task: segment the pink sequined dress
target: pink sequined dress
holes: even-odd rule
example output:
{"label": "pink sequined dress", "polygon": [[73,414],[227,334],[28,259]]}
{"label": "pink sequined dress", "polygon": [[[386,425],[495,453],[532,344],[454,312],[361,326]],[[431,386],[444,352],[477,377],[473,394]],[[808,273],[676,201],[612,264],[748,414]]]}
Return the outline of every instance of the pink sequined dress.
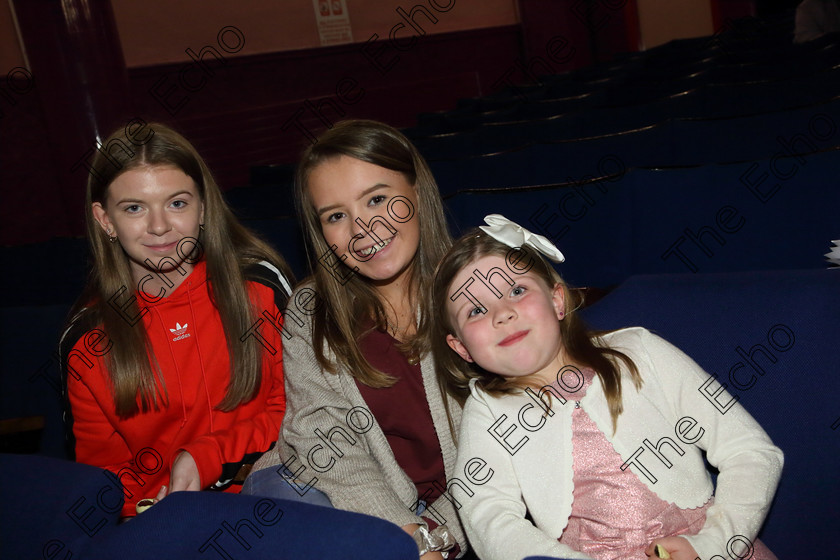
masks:
{"label": "pink sequined dress", "polygon": [[[713,496],[702,506],[692,509],[683,509],[658,497],[630,469],[620,470],[624,461],[579,404],[596,375],[589,367],[582,370],[585,380],[584,387],[573,393],[566,392],[560,384],[554,386],[569,400],[566,406],[575,405],[572,416],[573,474],[573,504],[568,524],[559,541],[598,560],[648,560],[643,550],[656,538],[697,533],[705,523],[706,511],[713,503]],[[775,556],[757,539],[751,560],[776,560]],[[726,551],[720,553],[725,557]]]}

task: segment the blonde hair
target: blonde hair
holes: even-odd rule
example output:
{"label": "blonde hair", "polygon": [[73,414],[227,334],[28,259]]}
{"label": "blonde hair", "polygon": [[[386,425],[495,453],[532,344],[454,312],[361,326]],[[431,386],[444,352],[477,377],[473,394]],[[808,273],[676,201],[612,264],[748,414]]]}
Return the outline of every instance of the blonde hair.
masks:
{"label": "blonde hair", "polygon": [[[461,270],[482,257],[493,255],[508,259],[512,249],[476,228],[459,238],[438,265],[432,286],[431,299],[440,303],[436,306],[432,331],[432,347],[441,384],[462,404],[469,395],[470,379],[476,379],[479,386],[492,396],[519,392],[526,387],[543,388],[526,378],[505,378],[464,360],[446,344],[446,336],[455,332],[448,311],[449,292],[454,279]],[[517,263],[528,262],[526,269],[532,272],[551,290],[559,284],[564,294],[564,318],[559,322],[561,341],[566,356],[574,363],[594,369],[604,389],[615,430],[618,417],[623,410],[620,372],[617,361],[624,362],[637,389],[641,387],[642,380],[634,363],[627,354],[603,345],[600,339],[601,333],[589,330],[577,312],[583,302],[581,292],[570,288],[538,252],[525,245],[517,249]]]}
{"label": "blonde hair", "polygon": [[[410,267],[409,296],[414,308],[419,309],[419,322],[415,335],[401,344],[401,350],[417,355],[423,355],[428,351],[429,325],[432,303],[420,295],[426,293],[435,266],[451,244],[439,190],[427,163],[413,144],[395,128],[379,122],[366,120],[351,120],[341,122],[318,138],[317,142],[305,150],[297,169],[295,185],[296,204],[308,250],[308,257],[317,293],[325,305],[319,305],[313,316],[313,347],[320,367],[334,373],[338,364],[342,365],[354,378],[371,387],[385,387],[393,385],[395,379],[373,367],[362,354],[358,343],[363,323],[372,316],[377,329],[387,330],[388,322],[384,307],[373,287],[363,275],[353,273],[343,262],[339,264],[340,276],[348,279],[340,281],[319,260],[324,256],[335,258],[323,236],[319,219],[308,192],[307,184],[311,172],[324,162],[344,155],[400,173],[417,190],[418,207],[412,219],[419,220],[420,239],[417,251]],[[338,363],[333,363],[324,352],[324,343],[334,354]]]}
{"label": "blonde hair", "polygon": [[[95,201],[105,206],[109,187],[118,176],[130,170],[146,167],[169,166],[180,170],[194,181],[204,208],[204,228],[186,262],[206,261],[209,294],[219,312],[230,356],[230,380],[225,397],[217,407],[227,412],[255,397],[262,383],[262,347],[254,336],[240,342],[240,336],[257,320],[259,312],[250,299],[244,273],[245,267],[267,260],[280,270],[292,284],[294,277],[282,257],[266,243],[239,223],[224,200],[221,191],[204,161],[189,141],[172,129],[160,123],[149,123],[145,143],[128,144],[121,128],[110,135],[102,145],[125,146],[106,155],[98,149],[87,184],[86,203],[86,226],[93,259],[92,268],[86,287],[70,314],[71,322],[80,321],[87,331],[101,324],[114,345],[106,357],[106,366],[112,382],[117,415],[123,418],[158,407],[166,400],[166,388],[142,321],[131,324],[108,303],[113,297],[135,285],[128,258],[119,243],[111,243],[93,216],[92,206]],[[135,299],[122,310],[129,317],[139,317],[140,309]]]}

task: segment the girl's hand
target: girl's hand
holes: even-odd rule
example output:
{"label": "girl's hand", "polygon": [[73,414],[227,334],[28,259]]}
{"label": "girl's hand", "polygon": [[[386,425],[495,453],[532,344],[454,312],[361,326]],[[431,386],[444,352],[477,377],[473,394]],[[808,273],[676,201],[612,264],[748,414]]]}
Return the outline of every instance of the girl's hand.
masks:
{"label": "girl's hand", "polygon": [[201,487],[199,472],[195,461],[188,452],[182,451],[176,458],[173,464],[170,479],[170,484],[169,493],[179,491],[199,491]]}
{"label": "girl's hand", "polygon": [[[434,551],[436,552],[428,552],[418,558],[421,560],[444,560],[441,552]],[[419,524],[409,524],[402,527],[402,529],[410,535],[413,535],[415,531],[419,528]]]}
{"label": "girl's hand", "polygon": [[654,552],[654,546],[659,545],[669,553],[672,560],[695,560],[699,557],[697,553],[687,540],[681,537],[667,537],[658,539],[650,543],[644,553],[650,558],[657,558]]}
{"label": "girl's hand", "polygon": [[181,491],[200,490],[200,478],[197,466],[193,458],[189,453],[184,451],[179,454],[174,461],[170,477],[170,486],[163,485],[154,499],[155,503],[160,501],[172,492]]}

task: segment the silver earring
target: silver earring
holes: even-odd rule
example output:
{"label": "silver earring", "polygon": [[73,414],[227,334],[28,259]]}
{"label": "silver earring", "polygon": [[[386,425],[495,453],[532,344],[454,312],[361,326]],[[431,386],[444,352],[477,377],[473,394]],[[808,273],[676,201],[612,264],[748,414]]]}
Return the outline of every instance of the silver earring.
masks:
{"label": "silver earring", "polygon": [[108,238],[111,243],[115,243],[117,239],[117,237],[112,235],[112,231],[110,228],[106,231],[106,236],[107,234]]}

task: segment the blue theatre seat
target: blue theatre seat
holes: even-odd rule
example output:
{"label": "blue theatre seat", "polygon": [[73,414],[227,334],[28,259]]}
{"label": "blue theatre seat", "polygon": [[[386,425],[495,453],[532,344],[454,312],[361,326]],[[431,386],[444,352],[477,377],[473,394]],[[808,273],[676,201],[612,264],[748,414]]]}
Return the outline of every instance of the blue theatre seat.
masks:
{"label": "blue theatre seat", "polygon": [[58,358],[56,354],[59,339],[70,308],[68,303],[63,304],[22,307],[1,307],[0,313],[3,335],[0,339],[0,420],[39,417],[43,420],[43,428],[7,436],[18,441],[23,448],[35,448],[40,454],[63,458],[67,457],[60,393],[61,377]]}
{"label": "blue theatre seat", "polygon": [[[508,188],[460,190],[444,199],[447,207],[461,230],[482,224],[486,214],[499,213],[555,241],[568,258],[562,266],[572,284],[605,288],[619,283],[633,274],[650,273],[708,272],[772,269],[817,268],[824,266],[823,255],[837,234],[836,208],[840,205],[840,191],[832,186],[840,160],[840,149],[805,156],[691,168],[653,169],[627,169],[625,174],[587,183],[576,181],[539,188]],[[537,177],[538,169],[551,170],[551,161],[533,159],[525,178]],[[600,168],[621,170],[621,160],[602,159]],[[515,171],[498,168],[499,180],[514,179]],[[445,175],[441,177],[442,189],[448,190],[461,183],[448,181]],[[476,158],[476,175],[483,177],[480,159]],[[773,174],[783,171],[792,175],[785,180]],[[597,163],[591,163],[592,175],[597,176]]]}
{"label": "blue theatre seat", "polygon": [[415,560],[417,555],[416,544],[400,527],[374,517],[296,502],[214,492],[179,492],[171,495],[131,521],[117,524],[123,495],[113,476],[100,469],[66,461],[26,455],[0,455],[0,474],[5,482],[0,489],[0,536],[4,558],[26,559],[30,558],[149,559],[265,558],[296,560],[302,558],[334,559]]}

